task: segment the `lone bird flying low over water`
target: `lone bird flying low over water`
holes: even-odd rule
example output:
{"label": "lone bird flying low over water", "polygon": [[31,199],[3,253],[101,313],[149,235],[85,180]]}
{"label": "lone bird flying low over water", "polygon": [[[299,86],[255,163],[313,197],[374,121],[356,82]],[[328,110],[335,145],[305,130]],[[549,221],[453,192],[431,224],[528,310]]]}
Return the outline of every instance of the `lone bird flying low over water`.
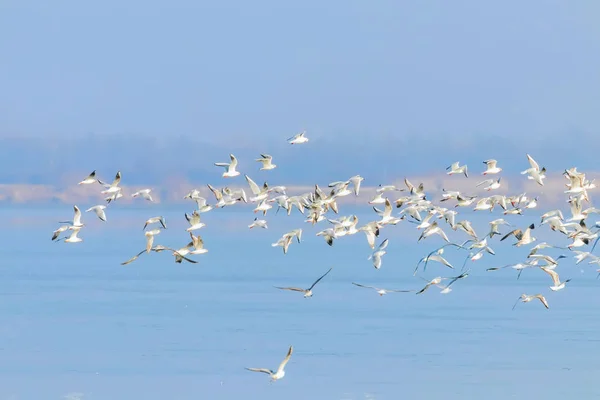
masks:
{"label": "lone bird flying low over water", "polygon": [[271,379],[270,382],[273,382],[282,379],[285,375],[285,366],[289,361],[293,352],[293,346],[290,346],[287,355],[281,363],[276,371],[264,368],[245,368],[250,371],[265,373],[269,375]]}

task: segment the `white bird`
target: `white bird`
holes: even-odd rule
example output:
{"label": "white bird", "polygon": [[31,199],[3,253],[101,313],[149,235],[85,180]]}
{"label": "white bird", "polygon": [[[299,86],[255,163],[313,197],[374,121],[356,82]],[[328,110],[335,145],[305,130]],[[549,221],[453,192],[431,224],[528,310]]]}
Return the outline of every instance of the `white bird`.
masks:
{"label": "white bird", "polygon": [[283,378],[285,375],[285,369],[284,371],[286,365],[289,361],[291,357],[293,350],[293,346],[290,346],[287,355],[281,363],[276,371],[273,371],[269,369],[261,368],[246,368],[247,370],[255,372],[260,372],[265,373],[269,375],[271,379],[270,381],[273,382]]}
{"label": "white bird", "polygon": [[385,248],[388,246],[389,241],[390,240],[386,239],[381,242],[376,251],[373,252],[368,258],[368,260],[372,260],[373,264],[376,269],[380,269],[382,262],[382,256],[386,254]]}
{"label": "white bird", "polygon": [[153,202],[153,199],[151,195],[150,194],[151,189],[147,188],[138,191],[132,194],[132,197],[141,197],[151,202]]}
{"label": "white bird", "polygon": [[304,298],[308,298],[313,296],[313,294],[312,290],[318,282],[324,278],[332,269],[334,267],[332,267],[324,274],[315,281],[308,289],[304,289],[295,287],[278,287],[276,286],[274,287],[283,290],[287,290],[301,292],[304,294]]}
{"label": "white bird", "polygon": [[194,255],[199,254],[204,254],[208,252],[208,249],[204,248],[204,243],[202,237],[199,235],[195,235],[194,236],[192,232],[189,232],[192,240],[191,247],[193,247],[193,251],[192,249],[189,253]]}
{"label": "white bird", "polygon": [[56,241],[60,234],[61,233],[66,231],[70,229],[70,225],[63,225],[53,232],[52,241]]}
{"label": "white bird", "polygon": [[487,167],[486,171],[483,172],[482,175],[496,174],[502,171],[502,168],[497,167],[497,160],[491,159],[490,159],[483,162]]}
{"label": "white bird", "polygon": [[212,205],[207,204],[207,200],[203,197],[198,196],[192,199],[195,200],[197,204],[197,208],[198,212],[202,213],[207,212],[213,209]]}
{"label": "white bird", "polygon": [[489,222],[491,228],[489,234],[488,234],[491,239],[495,235],[501,235],[501,234],[498,229],[499,224],[500,225],[506,225],[511,226],[510,224],[503,219],[500,218]]}
{"label": "white bird", "polygon": [[240,175],[240,172],[236,170],[237,164],[238,166],[238,161],[236,157],[232,154],[230,154],[231,163],[224,163],[218,162],[214,164],[216,166],[223,167],[227,170],[221,175],[224,177],[234,177]]}
{"label": "white bird", "polygon": [[[81,229],[81,227],[71,227],[72,231],[71,235],[69,237],[63,238],[66,243],[74,243],[81,242],[84,240],[78,237],[78,235]],[[56,240],[60,242],[61,239]]]}
{"label": "white bird", "polygon": [[567,283],[572,279],[568,279],[563,282],[560,281],[560,278],[557,272],[552,269],[545,267],[540,267],[540,269],[547,273],[551,278],[553,282],[553,286],[549,286],[552,291],[557,291],[563,289]]}
{"label": "white bird", "polygon": [[532,295],[522,294],[517,301],[513,307],[513,311],[519,301],[526,303],[531,301],[535,299],[539,299],[546,309],[550,309],[548,303],[543,295],[541,294]]}
{"label": "white bird", "polygon": [[165,230],[166,228],[167,230],[165,218],[161,216],[157,216],[155,217],[149,218],[145,223],[143,230],[145,230],[148,225],[159,222]]}
{"label": "white bird", "polygon": [[256,159],[255,161],[263,163],[262,164],[262,168],[261,166],[260,170],[271,170],[277,167],[277,165],[272,163],[272,156],[267,154],[261,154],[261,158]]}
{"label": "white bird", "polygon": [[111,196],[107,197],[111,199],[111,200],[115,200],[122,189],[118,186],[121,180],[121,175],[120,171],[118,171],[115,176],[114,180],[111,184],[107,184],[99,180],[97,181],[102,185],[107,188],[99,193],[103,194],[107,194]]}
{"label": "white bird", "polygon": [[72,226],[68,229],[76,228],[80,228],[84,226],[84,225],[81,221],[81,212],[77,205],[75,205],[74,208],[74,216],[72,221],[59,221],[59,223],[67,223],[71,225]]}
{"label": "white bird", "polygon": [[501,182],[501,177],[496,180],[492,179],[485,180],[481,182],[479,182],[476,186],[478,187],[483,185],[487,185],[484,188],[484,190],[489,191],[497,189],[501,186],[500,180]]}
{"label": "white bird", "polygon": [[261,219],[255,218],[252,224],[251,224],[247,226],[251,229],[255,227],[259,227],[264,229],[268,229],[267,221]]}
{"label": "white bird", "polygon": [[105,212],[106,206],[104,205],[98,205],[91,207],[85,211],[88,212],[93,211],[98,217],[100,220],[106,222],[106,217]]}
{"label": "white bird", "polygon": [[378,288],[378,287],[364,285],[353,282],[351,283],[354,285],[360,287],[373,289],[381,296],[388,294],[386,293],[399,292],[410,292],[414,290],[395,290]]}
{"label": "white bird", "polygon": [[253,211],[254,213],[262,211],[263,212],[263,216],[266,215],[267,211],[272,208],[272,206],[270,203],[269,204],[265,198],[264,200],[260,201],[260,203],[255,207]]}
{"label": "white bird", "polygon": [[272,247],[282,247],[283,249],[283,254],[287,254],[290,245],[293,237],[291,236],[285,236],[284,234],[284,236],[280,238],[277,242],[272,244]]}
{"label": "white bird", "polygon": [[154,239],[154,236],[160,234],[161,230],[159,229],[152,229],[154,230],[147,231],[145,232],[146,240],[146,252],[148,253],[151,251]]}
{"label": "white bird", "polygon": [[418,240],[419,241],[422,239],[426,238],[434,234],[437,234],[442,237],[445,241],[449,243],[450,242],[447,236],[443,230],[438,226],[437,221],[432,222],[430,226],[423,231],[420,236]]}
{"label": "white bird", "polygon": [[[159,252],[164,251],[172,251],[175,256],[187,261],[188,262],[193,263],[197,263],[197,261],[188,258],[181,254],[179,254],[177,250],[167,247],[161,245],[157,245],[153,247],[152,246],[151,251]],[[134,256],[130,259],[120,264],[122,265],[126,265],[136,260],[140,256],[145,253],[147,253],[147,252],[146,248]]]}
{"label": "white bird", "polygon": [[531,167],[521,172],[522,175],[528,174],[528,179],[532,179],[536,181],[540,186],[544,186],[543,180],[545,177],[546,168],[544,167],[540,169],[539,164],[527,153],[527,157]]}
{"label": "white bird", "polygon": [[86,184],[90,184],[98,182],[98,181],[96,178],[96,171],[94,170],[84,179],[77,184],[79,185]]}
{"label": "white bird", "polygon": [[304,132],[299,133],[292,137],[287,139],[288,143],[292,144],[299,144],[308,142],[310,140],[305,136],[306,132],[307,131],[302,131]]}
{"label": "white bird", "polygon": [[352,177],[348,180],[353,184],[354,188],[354,192],[357,197],[359,195],[361,183],[364,179],[364,178],[359,175],[356,175]]}
{"label": "white bird", "polygon": [[535,224],[531,224],[523,233],[520,229],[516,229],[510,232],[500,239],[502,241],[511,235],[513,235],[519,240],[515,243],[513,245],[518,247],[524,245],[530,244],[536,240],[536,238],[531,236],[531,230],[535,228]]}
{"label": "white bird", "polygon": [[459,166],[459,162],[454,162],[454,163],[447,167],[446,170],[448,170],[447,175],[460,174],[464,174],[464,176],[468,178],[468,170],[467,165]]}
{"label": "white bird", "polygon": [[190,216],[186,213],[184,214],[186,219],[190,225],[185,231],[189,232],[200,229],[206,225],[200,221],[200,215],[196,209]]}

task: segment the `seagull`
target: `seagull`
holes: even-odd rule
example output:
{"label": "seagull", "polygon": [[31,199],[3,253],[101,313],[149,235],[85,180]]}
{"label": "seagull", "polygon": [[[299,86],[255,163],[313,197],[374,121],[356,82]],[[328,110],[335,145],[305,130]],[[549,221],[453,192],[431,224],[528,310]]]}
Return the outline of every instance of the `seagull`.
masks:
{"label": "seagull", "polygon": [[151,251],[155,235],[160,234],[160,229],[153,229],[153,230],[145,232],[146,240],[146,252],[148,253]]}
{"label": "seagull", "polygon": [[187,232],[191,232],[191,231],[200,229],[206,225],[200,221],[200,215],[199,213],[196,209],[191,215],[191,216],[186,213],[184,214],[186,219],[190,225],[191,226],[186,229]]}
{"label": "seagull", "polygon": [[59,223],[67,223],[71,224],[71,228],[80,228],[84,226],[84,225],[81,221],[81,212],[77,205],[75,205],[74,208],[74,217],[72,221],[59,221]]}
{"label": "seagull", "polygon": [[447,175],[460,174],[464,174],[464,176],[468,178],[468,170],[467,165],[459,166],[459,162],[454,162],[454,163],[446,168],[447,171],[448,169]]}
{"label": "seagull", "polygon": [[94,211],[94,212],[98,217],[100,220],[106,222],[106,217],[104,209],[107,207],[104,205],[95,205],[97,206],[90,207],[90,208],[85,211],[87,212]]}
{"label": "seagull", "polygon": [[65,237],[57,239],[58,242],[59,241],[63,238],[66,243],[73,243],[82,242],[83,240],[84,239],[78,237],[78,233],[80,232],[81,228],[82,227],[75,227],[73,226],[68,229],[71,229],[72,231],[71,235],[69,237]]}
{"label": "seagull", "polygon": [[351,283],[359,287],[374,289],[380,296],[382,296],[388,293],[397,292],[401,292],[405,293],[407,292],[411,292],[414,290],[396,290],[377,288],[378,287],[364,285],[353,282]]}
{"label": "seagull", "polygon": [[300,292],[304,293],[304,298],[312,297],[314,295],[313,294],[312,290],[317,283],[322,279],[331,271],[333,267],[332,267],[324,274],[315,281],[308,289],[304,289],[295,287],[278,287],[276,286],[274,287],[283,290],[287,290]]}
{"label": "seagull", "polygon": [[288,352],[286,356],[279,366],[276,372],[269,369],[261,368],[246,368],[247,370],[255,372],[260,372],[265,373],[269,375],[271,379],[270,381],[271,383],[278,380],[283,378],[286,375],[284,370],[286,365],[289,361],[291,357],[293,350],[293,346],[290,346]]}
{"label": "seagull", "polygon": [[552,291],[558,291],[564,288],[567,282],[568,283],[572,279],[568,279],[563,282],[561,282],[559,276],[557,272],[551,269],[544,267],[539,268],[541,269],[548,274],[549,274],[553,282],[553,286],[549,286]]}
{"label": "seagull", "polygon": [[483,172],[482,175],[496,174],[502,171],[502,168],[497,167],[497,160],[491,159],[490,159],[483,162],[487,167],[486,171]]}
{"label": "seagull", "polygon": [[136,192],[132,194],[132,197],[141,197],[151,202],[153,202],[153,199],[150,194],[151,189],[147,188],[148,189],[143,189]]}
{"label": "seagull", "polygon": [[199,235],[195,235],[194,236],[192,232],[189,232],[192,240],[191,246],[195,249],[191,251],[190,250],[189,254],[204,254],[208,252],[208,251],[209,250],[204,248],[204,243],[202,237]]}
{"label": "seagull", "polygon": [[348,180],[353,184],[354,188],[355,197],[359,195],[361,183],[364,179],[364,178],[359,175],[356,175],[352,177]]}
{"label": "seagull", "polygon": [[55,241],[59,237],[60,233],[67,231],[70,227],[70,225],[63,225],[53,232],[52,240]]}
{"label": "seagull", "polygon": [[226,168],[226,171],[221,175],[224,177],[234,177],[240,175],[240,172],[236,170],[237,164],[238,166],[238,161],[236,157],[232,154],[230,154],[231,163],[223,163],[219,162],[214,164],[216,166],[222,167]]}
{"label": "seagull", "polygon": [[156,216],[156,217],[149,218],[145,223],[144,228],[142,229],[146,229],[147,226],[154,223],[160,222],[160,223],[164,229],[167,229],[166,224],[164,217],[160,216]]}
{"label": "seagull", "polygon": [[543,180],[545,177],[546,168],[544,167],[541,169],[536,161],[527,153],[527,157],[531,167],[521,172],[522,175],[528,174],[528,179],[532,179],[536,181],[540,186],[544,186]]}
{"label": "seagull", "polygon": [[304,132],[299,133],[292,137],[288,139],[287,138],[288,143],[292,144],[299,144],[308,142],[310,140],[305,136],[306,132],[307,131],[302,131]]}
{"label": "seagull", "polygon": [[492,179],[485,180],[481,182],[479,182],[476,186],[478,187],[483,185],[487,185],[484,188],[484,190],[489,191],[497,189],[501,186],[500,180],[501,182],[501,177],[496,180]]}
{"label": "seagull", "polygon": [[86,184],[90,184],[98,182],[98,181],[96,178],[96,170],[94,170],[83,180],[78,183],[78,185]]}
{"label": "seagull", "polygon": [[272,244],[272,247],[282,247],[283,249],[283,254],[287,254],[290,245],[293,237],[291,236],[285,236],[284,234],[284,236],[280,238],[277,242]]}
{"label": "seagull", "polygon": [[259,227],[264,229],[268,229],[267,222],[268,221],[256,218],[255,218],[253,223],[247,226],[251,229],[255,227]]}
{"label": "seagull", "polygon": [[[450,287],[453,283],[460,279],[464,279],[465,278],[469,275],[468,272],[465,272],[460,275],[449,279],[451,279],[451,281],[446,285],[440,288],[444,289],[439,293],[446,294],[453,290]],[[436,286],[440,287],[439,285]]]}
{"label": "seagull", "polygon": [[512,234],[519,240],[512,245],[514,245],[518,247],[524,245],[530,244],[536,240],[536,238],[531,236],[531,230],[535,228],[534,224],[531,224],[523,233],[520,229],[516,229],[510,232],[500,239],[502,241]]}
{"label": "seagull", "polygon": [[207,204],[207,200],[203,197],[198,196],[193,198],[193,200],[195,200],[197,204],[197,208],[198,212],[202,213],[207,212],[213,209],[212,205]]}
{"label": "seagull", "polygon": [[386,239],[381,242],[376,251],[373,252],[368,258],[368,260],[372,260],[373,264],[376,269],[380,269],[382,262],[382,256],[386,254],[385,248],[388,246],[389,241],[390,240]]}
{"label": "seagull", "polygon": [[488,234],[491,239],[495,235],[501,235],[501,234],[498,229],[499,224],[500,225],[506,225],[511,226],[508,222],[503,219],[500,218],[489,222],[490,226],[491,226],[489,234]]}
{"label": "seagull", "polygon": [[450,242],[447,236],[443,230],[438,226],[437,221],[434,221],[430,226],[423,231],[418,240],[419,241],[424,238],[426,238],[434,234],[437,234],[441,236],[445,241],[449,243]]}
{"label": "seagull", "polygon": [[545,307],[547,309],[549,309],[549,306],[545,298],[542,294],[538,294],[532,295],[522,294],[517,301],[513,307],[513,311],[514,310],[519,301],[526,303],[531,301],[535,299],[539,299]]}
{"label": "seagull", "polygon": [[[176,256],[178,255],[183,259],[191,263],[197,263],[197,261],[187,258],[184,256],[180,254],[174,249],[166,247],[161,245],[158,245],[151,248],[151,252],[152,251],[158,252],[166,250],[173,251],[173,252]],[[147,252],[146,248],[134,256],[130,259],[120,264],[122,265],[126,265],[134,261],[141,255]]]}
{"label": "seagull", "polygon": [[277,165],[272,163],[272,156],[267,154],[260,154],[261,158],[254,160],[262,163],[262,168],[261,166],[260,170],[271,170],[277,167]]}
{"label": "seagull", "polygon": [[118,186],[121,180],[121,175],[120,171],[118,171],[115,176],[114,180],[111,184],[107,184],[99,180],[97,181],[107,189],[103,191],[101,191],[101,194],[104,194],[113,195],[108,197],[114,200],[117,198],[117,194],[121,191],[121,188]]}

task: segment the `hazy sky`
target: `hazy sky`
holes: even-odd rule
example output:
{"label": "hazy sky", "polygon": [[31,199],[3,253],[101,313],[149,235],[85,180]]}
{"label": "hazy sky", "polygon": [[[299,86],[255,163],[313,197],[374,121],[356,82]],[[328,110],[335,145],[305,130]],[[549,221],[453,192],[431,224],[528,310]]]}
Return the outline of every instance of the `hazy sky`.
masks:
{"label": "hazy sky", "polygon": [[54,2],[5,0],[0,6],[0,132],[1,136],[107,134],[182,135],[219,143],[248,134],[247,141],[286,137],[306,127],[316,138],[338,138],[343,133],[361,134],[357,142],[380,138],[420,135],[495,135],[514,139],[531,133],[554,139],[571,132],[595,134],[600,127],[600,73],[600,26],[597,22],[600,6],[598,1],[515,1],[493,2],[471,1],[321,1],[283,2],[276,0],[252,1],[162,1],[144,0],[88,2],[62,0]]}

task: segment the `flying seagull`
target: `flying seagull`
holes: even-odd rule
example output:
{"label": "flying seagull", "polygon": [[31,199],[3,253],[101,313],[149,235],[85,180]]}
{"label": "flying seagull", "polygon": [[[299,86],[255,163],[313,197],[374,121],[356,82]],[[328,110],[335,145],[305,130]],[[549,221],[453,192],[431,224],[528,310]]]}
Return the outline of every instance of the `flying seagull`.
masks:
{"label": "flying seagull", "polygon": [[289,361],[291,357],[293,350],[293,346],[290,346],[288,352],[286,356],[279,366],[276,372],[269,369],[263,368],[246,368],[247,370],[255,372],[260,372],[264,373],[269,374],[271,383],[278,380],[283,378],[285,375],[285,369],[284,371],[286,365]]}
{"label": "flying seagull", "polygon": [[413,291],[414,290],[394,290],[378,288],[378,287],[364,285],[353,282],[351,283],[354,285],[360,287],[373,289],[381,296],[382,296],[388,293],[395,292],[401,292],[405,293]]}
{"label": "flying seagull", "polygon": [[275,286],[276,288],[284,290],[289,290],[293,291],[302,292],[304,293],[304,298],[312,297],[314,295],[313,294],[312,290],[317,283],[322,279],[331,271],[333,267],[332,267],[324,274],[315,281],[308,289],[304,289],[295,287],[279,287]]}
{"label": "flying seagull", "polygon": [[307,131],[302,131],[304,132],[299,133],[292,137],[288,139],[288,142],[293,145],[294,144],[299,144],[308,142],[310,140],[305,136],[306,132]]}

